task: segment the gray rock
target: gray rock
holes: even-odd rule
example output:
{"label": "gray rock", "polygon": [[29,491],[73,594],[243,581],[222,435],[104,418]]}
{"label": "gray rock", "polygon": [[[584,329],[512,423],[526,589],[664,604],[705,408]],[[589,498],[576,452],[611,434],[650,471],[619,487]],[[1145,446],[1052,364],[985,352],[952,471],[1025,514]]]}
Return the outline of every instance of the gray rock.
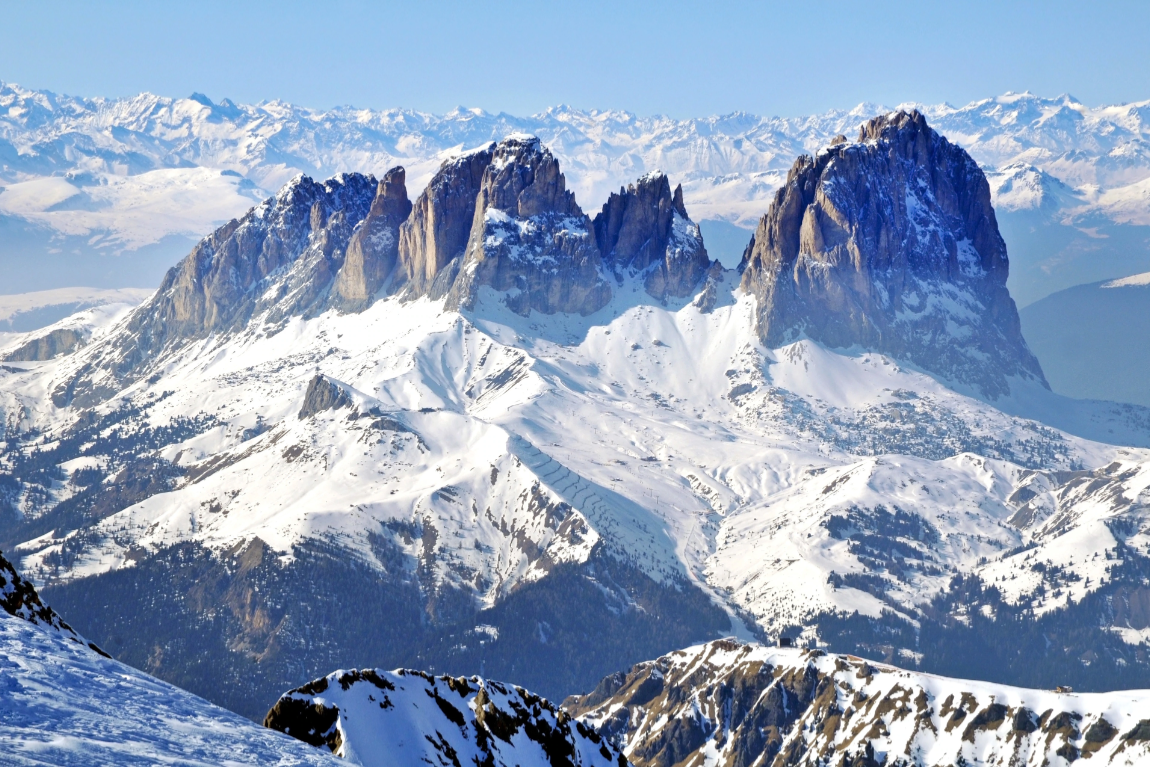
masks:
{"label": "gray rock", "polygon": [[604,262],[617,273],[626,272],[644,275],[646,291],[654,298],[663,300],[670,296],[683,297],[692,293],[710,266],[710,260],[697,225],[690,220],[683,203],[681,186],[677,186],[672,194],[667,176],[657,172],[645,176],[616,194],[612,194],[593,223],[596,238],[603,255]]}
{"label": "gray rock", "polygon": [[482,178],[469,239],[458,276],[448,295],[447,308],[472,308],[483,285],[505,293],[504,301],[513,311],[526,315],[532,310],[547,314],[563,312],[587,315],[603,307],[611,298],[611,289],[600,273],[602,260],[589,219],[579,208],[553,155],[534,137],[511,137],[498,144]]}
{"label": "gray rock", "polygon": [[377,189],[375,178],[358,174],[342,174],[319,184],[305,175],[292,180],[273,197],[248,212],[241,220],[229,222],[197,244],[190,254],[169,270],[156,294],[132,313],[126,325],[106,340],[76,375],[53,390],[52,399],[60,407],[72,402],[84,406],[96,403],[140,376],[150,361],[187,341],[241,329],[255,316],[274,326],[295,315],[311,316],[326,309],[352,233],[368,213]]}
{"label": "gray rock", "polygon": [[1031,378],[1046,385],[1040,366],[1022,338],[1016,307],[1006,288],[1008,265],[1006,248],[997,226],[986,178],[969,154],[932,130],[916,110],[877,117],[863,126],[856,143],[840,143],[814,157],[800,156],[759,225],[743,265],[742,287],[758,298],[757,331],[764,345],[777,347],[804,336],[836,348],[858,346],[886,353],[993,398],[1009,392],[1009,377]]}
{"label": "gray rock", "polygon": [[399,229],[399,258],[403,269],[397,284],[407,284],[410,295],[440,297],[448,291],[455,276],[444,286],[444,281],[436,279],[450,263],[462,255],[470,237],[475,214],[476,201],[484,174],[492,159],[493,145],[487,148],[445,162],[418,198],[410,215]]}
{"label": "gray rock", "polygon": [[341,385],[321,374],[317,374],[310,381],[304,397],[304,401],[298,414],[298,419],[303,420],[325,411],[348,407],[353,404],[351,398]]}
{"label": "gray rock", "polygon": [[404,168],[397,167],[388,171],[379,183],[374,200],[366,217],[350,237],[344,259],[335,281],[331,304],[343,311],[355,312],[367,308],[388,279],[392,277],[399,259],[399,229],[408,218],[413,208],[407,194]]}
{"label": "gray rock", "polygon": [[82,345],[85,339],[83,333],[75,329],[69,328],[58,328],[44,335],[30,340],[3,357],[3,361],[12,362],[37,361],[48,360],[61,355],[70,353]]}

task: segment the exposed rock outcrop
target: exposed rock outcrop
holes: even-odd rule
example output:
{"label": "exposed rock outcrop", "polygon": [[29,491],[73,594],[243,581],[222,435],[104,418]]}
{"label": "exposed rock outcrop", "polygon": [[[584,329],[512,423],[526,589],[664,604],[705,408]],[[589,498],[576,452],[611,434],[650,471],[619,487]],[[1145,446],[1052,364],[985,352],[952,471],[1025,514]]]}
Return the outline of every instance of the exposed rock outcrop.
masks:
{"label": "exposed rock outcrop", "polygon": [[469,240],[475,216],[476,201],[485,171],[491,162],[494,148],[493,144],[485,148],[445,162],[418,198],[409,218],[400,228],[399,255],[403,270],[402,279],[409,287],[410,293],[415,296],[429,295],[433,298],[443,297],[450,287],[458,268],[450,270],[446,279],[436,279],[450,263],[457,266]]}
{"label": "exposed rock outcrop", "polygon": [[628,761],[592,729],[544,699],[518,687],[471,677],[431,676],[417,671],[367,669],[336,672],[283,695],[268,713],[263,724],[369,767],[416,767],[427,764],[487,767],[626,767]]}
{"label": "exposed rock outcrop", "polygon": [[827,765],[899,765],[910,767],[947,764],[984,765],[1047,765],[1089,754],[1100,764],[1141,765],[1150,755],[1150,720],[1145,719],[1145,693],[1110,693],[1085,696],[1016,688],[912,673],[850,656],[746,644],[727,639],[679,651],[605,678],[591,694],[566,699],[564,708],[594,725],[638,767],[701,767],[707,763],[724,767],[813,767]]}
{"label": "exposed rock outcrop", "polygon": [[3,357],[3,361],[10,362],[39,361],[48,360],[61,355],[70,353],[80,346],[84,341],[84,335],[81,331],[71,328],[58,328],[42,336],[30,340]]}
{"label": "exposed rock outcrop", "polygon": [[711,264],[698,227],[689,219],[683,201],[681,185],[672,192],[667,177],[658,171],[642,177],[635,183],[611,195],[593,222],[595,235],[606,265],[615,271],[645,274],[645,288],[652,297],[662,300],[670,296],[685,297],[694,291]]}
{"label": "exposed rock outcrop", "polygon": [[70,640],[86,646],[103,656],[108,657],[106,653],[94,644],[86,640],[77,633],[49,606],[43,602],[32,583],[21,576],[6,558],[0,553],[0,609],[10,615],[24,620],[47,629],[56,631]]}
{"label": "exposed rock outcrop", "polygon": [[130,314],[128,321],[102,343],[76,374],[53,390],[52,399],[57,406],[94,404],[141,375],[149,362],[188,341],[244,328],[254,316],[273,328],[295,315],[311,316],[327,308],[332,296],[331,289],[356,226],[365,218],[376,195],[376,179],[358,174],[342,174],[319,184],[305,175],[293,179],[274,196],[252,209],[242,219],[229,222],[198,243],[190,254],[169,270],[156,294]]}
{"label": "exposed rock outcrop", "polygon": [[358,311],[366,308],[388,279],[392,277],[398,263],[400,226],[408,219],[413,207],[407,195],[404,167],[395,167],[388,171],[379,183],[376,194],[366,217],[350,238],[342,266],[339,271],[333,290],[332,305],[344,311]]}
{"label": "exposed rock outcrop", "polygon": [[995,398],[1008,393],[1010,377],[1032,378],[1046,385],[1041,369],[1022,337],[1016,307],[1006,288],[1008,263],[1006,247],[998,228],[985,175],[966,152],[932,130],[919,112],[888,114],[865,123],[855,143],[840,142],[814,157],[800,156],[758,227],[743,266],[743,287],[758,298],[757,332],[765,345],[777,347],[804,335],[834,348],[861,347],[883,352]]}
{"label": "exposed rock outcrop", "polygon": [[611,301],[610,274],[641,276],[649,293],[661,300],[692,295],[711,266],[697,226],[688,219],[679,187],[672,193],[666,176],[654,173],[613,197],[597,220],[609,247],[601,251],[591,222],[578,206],[553,155],[535,137],[515,136],[445,162],[413,204],[408,200],[404,168],[392,168],[381,181],[358,174],[344,174],[320,183],[301,175],[240,220],[230,222],[202,241],[166,276],[158,292],[131,315],[51,396],[57,406],[94,404],[141,376],[157,358],[187,342],[246,329],[275,333],[293,317],[311,317],[330,309],[346,312],[364,311],[379,296],[447,298],[447,309],[473,309],[483,288],[490,288],[507,307],[520,314],[593,313]]}
{"label": "exposed rock outcrop", "polygon": [[321,374],[317,374],[311,380],[305,393],[304,401],[298,414],[298,418],[302,420],[328,410],[338,409],[352,405],[352,400],[344,388],[334,381]]}
{"label": "exposed rock outcrop", "polygon": [[475,206],[474,220],[460,272],[448,296],[448,307],[470,308],[475,304],[480,288],[487,286],[506,293],[504,300],[513,311],[524,315],[533,310],[548,314],[559,312],[589,314],[603,307],[611,298],[611,290],[601,273],[601,253],[596,245],[590,221],[577,204],[553,155],[534,137],[511,137],[498,144],[484,173]]}

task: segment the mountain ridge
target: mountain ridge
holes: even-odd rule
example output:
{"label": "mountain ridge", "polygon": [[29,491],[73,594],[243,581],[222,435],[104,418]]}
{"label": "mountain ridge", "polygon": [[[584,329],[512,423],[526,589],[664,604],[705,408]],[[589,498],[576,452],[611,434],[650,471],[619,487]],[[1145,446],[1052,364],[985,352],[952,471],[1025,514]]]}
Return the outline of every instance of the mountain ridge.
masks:
{"label": "mountain ridge", "polygon": [[[731,632],[747,638],[790,628],[831,648],[909,660],[924,671],[963,662],[979,674],[1020,681],[1037,670],[1089,676],[1097,686],[1150,677],[1139,614],[1112,607],[1138,590],[1147,558],[1140,517],[1150,423],[1146,409],[1062,399],[1031,378],[1009,377],[1010,396],[983,396],[886,350],[834,347],[806,337],[773,347],[755,329],[764,301],[739,287],[739,274],[715,266],[666,177],[649,176],[622,190],[594,220],[579,209],[554,155],[533,138],[518,136],[445,163],[396,228],[407,186],[348,174],[322,183],[300,178],[183,262],[170,282],[199,290],[219,277],[235,313],[191,313],[186,333],[156,342],[132,333],[176,300],[171,286],[124,321],[91,315],[89,344],[69,355],[0,367],[0,400],[6,427],[0,544],[18,547],[22,566],[78,624],[115,654],[256,717],[284,690],[335,668],[405,665],[460,676],[482,670],[556,698],[588,686],[616,667]],[[967,213],[986,215],[986,185],[960,149],[923,154],[940,178],[957,167],[968,207],[923,206],[923,217],[891,216],[889,238],[909,235],[916,225],[962,240]],[[384,280],[373,300],[351,308],[329,302],[359,232],[365,232],[356,272]],[[942,236],[921,239],[934,286],[965,285]],[[838,153],[888,152],[903,164],[899,130]],[[905,199],[905,188],[875,169],[873,193],[888,208]],[[855,239],[864,263],[883,254],[864,237]],[[948,334],[943,340],[961,352],[978,341]],[[1010,414],[1028,404],[1052,424]],[[1034,645],[1051,630],[1066,638],[1061,646]],[[672,292],[660,273],[695,285]],[[1022,651],[1039,652],[1048,664],[1026,663]]]}
{"label": "mountain ridge", "polygon": [[[178,255],[176,238],[203,236],[297,174],[326,177],[348,170],[381,177],[389,168],[404,165],[413,194],[422,189],[445,156],[476,148],[515,132],[540,135],[566,167],[571,187],[589,210],[602,204],[620,186],[658,167],[683,183],[685,201],[700,221],[724,220],[751,229],[796,155],[821,151],[839,134],[852,134],[863,121],[892,109],[875,103],[804,117],[772,118],[744,114],[683,120],[595,110],[549,109],[533,117],[494,115],[471,109],[438,116],[409,110],[312,110],[280,102],[222,107],[205,99],[170,99],[149,95],[119,100],[60,97],[7,85],[0,86],[0,142],[5,142],[0,216],[12,249],[31,254],[31,248],[75,249],[86,257],[123,251],[123,263],[149,259],[157,278]],[[924,112],[933,125],[969,151],[988,170],[1025,162],[1077,189],[1075,204],[1047,212],[1036,196],[1027,208],[1011,211],[1007,239],[1016,257],[1012,286],[1022,304],[1062,287],[1150,269],[1140,231],[1147,218],[1140,184],[1150,175],[1145,103],[1090,108],[1068,97],[1049,99],[1027,94],[1007,94],[961,106],[904,104]],[[105,270],[129,277],[142,273],[101,257]],[[1046,240],[1040,248],[1024,247],[1034,225]],[[1082,234],[1075,226],[1108,233],[1114,245]],[[733,267],[739,253],[711,253]],[[105,127],[116,126],[124,141],[106,138]],[[1106,258],[1086,257],[1101,248]],[[11,274],[22,274],[14,259]]]}

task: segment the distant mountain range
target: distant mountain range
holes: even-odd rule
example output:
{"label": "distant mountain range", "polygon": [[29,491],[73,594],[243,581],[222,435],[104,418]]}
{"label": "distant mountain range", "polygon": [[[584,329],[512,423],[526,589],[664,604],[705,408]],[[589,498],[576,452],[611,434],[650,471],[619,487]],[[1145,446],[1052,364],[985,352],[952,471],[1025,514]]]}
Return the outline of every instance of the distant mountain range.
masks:
{"label": "distant mountain range", "polygon": [[[199,239],[300,173],[320,178],[351,171],[379,175],[398,163],[405,166],[412,193],[420,191],[443,159],[517,132],[539,136],[564,166],[571,187],[583,204],[598,207],[615,190],[650,171],[661,170],[683,184],[684,199],[708,237],[712,253],[729,267],[736,264],[752,228],[797,155],[825,148],[838,134],[853,134],[864,120],[891,110],[874,103],[802,118],[767,118],[743,113],[689,120],[557,107],[527,118],[463,108],[440,116],[408,110],[308,109],[281,102],[240,105],[199,95],[177,100],[147,94],[125,99],[75,98],[0,83],[0,257],[7,279],[3,293],[78,285],[113,288],[151,285]],[[1150,269],[1150,102],[1089,108],[1069,96],[1047,99],[1028,94],[1008,94],[959,107],[915,105],[936,129],[969,151],[987,172],[1012,259],[1011,291],[1022,305],[1071,285],[1115,278]]]}

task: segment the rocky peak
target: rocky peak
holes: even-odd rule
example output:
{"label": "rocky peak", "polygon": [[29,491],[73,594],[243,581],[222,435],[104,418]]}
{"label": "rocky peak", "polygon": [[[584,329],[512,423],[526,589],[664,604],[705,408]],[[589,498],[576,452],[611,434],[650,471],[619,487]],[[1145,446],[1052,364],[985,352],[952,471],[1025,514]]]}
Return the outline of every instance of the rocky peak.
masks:
{"label": "rocky peak", "polygon": [[399,229],[399,257],[402,267],[401,279],[405,281],[413,295],[430,295],[435,299],[446,293],[457,270],[453,270],[446,279],[440,278],[438,288],[435,282],[443,270],[463,253],[470,237],[480,185],[491,162],[494,148],[494,143],[485,148],[450,160],[444,163],[418,198],[410,216]]}
{"label": "rocky peak", "polygon": [[317,182],[306,176],[296,177],[271,198],[249,211],[242,219],[229,222],[198,243],[189,255],[168,271],[157,293],[133,312],[126,324],[95,349],[86,366],[52,393],[57,406],[94,403],[137,376],[160,355],[189,341],[244,328],[254,318],[274,329],[292,316],[311,316],[327,308],[333,296],[332,287],[355,228],[366,217],[376,195],[377,182],[373,177],[352,173]]}
{"label": "rocky peak", "polygon": [[602,252],[605,264],[617,272],[646,273],[645,286],[649,294],[661,300],[669,296],[685,297],[693,291],[711,263],[697,225],[690,221],[683,202],[681,186],[677,186],[672,194],[668,178],[660,172],[654,172],[610,196],[593,223],[596,239]]}
{"label": "rocky peak", "polygon": [[799,157],[760,224],[743,263],[743,288],[758,298],[757,330],[764,344],[776,347],[805,336],[835,348],[860,347],[886,353],[991,397],[1007,394],[1011,377],[1032,378],[1046,385],[1041,370],[1022,337],[1016,307],[1006,288],[1008,262],[1005,244],[999,232],[985,176],[968,153],[932,130],[919,112],[884,114],[862,126],[857,143],[840,142],[814,157]]}
{"label": "rocky peak", "polygon": [[405,182],[405,171],[403,167],[395,167],[388,171],[379,183],[367,215],[348,241],[347,250],[333,289],[333,304],[344,311],[356,311],[366,307],[394,273],[399,260],[399,229],[414,209],[408,197]]}
{"label": "rocky peak", "polygon": [[610,301],[610,288],[600,273],[601,258],[589,219],[579,208],[552,153],[534,137],[511,136],[495,146],[490,163],[483,173],[466,252],[458,266],[458,274],[448,298],[449,308],[469,308],[475,306],[480,289],[485,286],[504,293],[504,302],[514,311],[524,315],[533,310],[548,314],[559,312],[590,314]]}
{"label": "rocky peak", "polygon": [[266,715],[264,725],[366,766],[473,765],[485,767],[627,767],[627,759],[594,730],[550,702],[519,687],[473,677],[435,676],[412,670],[362,669],[336,672],[284,694]]}
{"label": "rocky peak", "polygon": [[574,194],[566,189],[564,176],[560,171],[558,162],[537,137],[513,135],[496,144],[491,164],[484,175],[478,204],[485,209],[499,210],[513,217],[523,219],[546,215],[582,218],[584,214],[575,201]]}

